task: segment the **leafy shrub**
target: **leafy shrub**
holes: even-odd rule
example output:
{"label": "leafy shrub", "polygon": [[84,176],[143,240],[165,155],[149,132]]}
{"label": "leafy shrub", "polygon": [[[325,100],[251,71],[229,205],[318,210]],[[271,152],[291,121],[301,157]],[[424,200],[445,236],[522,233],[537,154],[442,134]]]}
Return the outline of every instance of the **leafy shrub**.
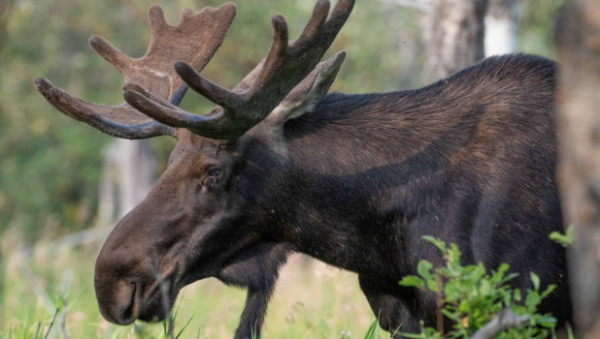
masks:
{"label": "leafy shrub", "polygon": [[550,285],[544,291],[540,291],[540,278],[534,273],[530,273],[532,288],[523,293],[518,289],[513,288],[507,283],[516,277],[517,273],[508,273],[509,265],[501,264],[496,271],[488,273],[482,263],[475,265],[462,266],[460,262],[461,253],[455,244],[448,245],[441,240],[433,237],[425,236],[424,239],[430,242],[438,248],[444,256],[445,262],[445,267],[434,268],[432,263],[426,260],[420,261],[417,268],[418,276],[406,276],[400,281],[400,285],[418,288],[424,291],[436,292],[439,302],[438,311],[453,321],[452,329],[446,329],[447,333],[441,333],[435,329],[423,327],[420,334],[402,334],[410,338],[468,338],[474,333],[490,322],[499,312],[508,307],[517,315],[525,317],[526,321],[524,326],[506,329],[498,333],[494,338],[545,338],[553,334],[557,320],[549,314],[544,315],[537,313],[537,308],[541,301],[555,289],[555,285]]}

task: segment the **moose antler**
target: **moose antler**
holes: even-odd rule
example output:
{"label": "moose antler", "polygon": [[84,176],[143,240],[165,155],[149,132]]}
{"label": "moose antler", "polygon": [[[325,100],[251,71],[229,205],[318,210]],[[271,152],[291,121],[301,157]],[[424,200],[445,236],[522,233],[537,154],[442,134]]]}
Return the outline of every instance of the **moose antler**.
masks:
{"label": "moose antler", "polygon": [[[218,9],[206,8],[195,14],[191,9],[182,9],[179,20],[174,27],[166,23],[162,9],[155,4],[149,8],[149,22],[151,30],[151,40],[145,55],[138,59],[131,58],[98,36],[92,36],[89,41],[92,48],[106,60],[115,66],[124,76],[126,85],[131,83],[140,84],[155,95],[176,105],[180,102],[187,88],[177,75],[173,67],[173,61],[182,60],[190,64],[190,67],[199,71],[205,67],[223,41],[236,13],[236,6],[227,2]],[[174,135],[174,128],[153,120],[146,115],[142,114],[126,103],[116,106],[105,106],[92,103],[73,97],[44,79],[38,78],[35,83],[39,91],[56,109],[77,120],[82,121],[112,136],[130,139],[142,139],[165,134]]]}
{"label": "moose antler", "polygon": [[[175,64],[175,69],[188,86],[218,105],[209,116],[201,116],[186,112],[149,93],[142,86],[132,85],[125,86],[124,98],[128,103],[145,114],[169,126],[186,128],[199,135],[215,139],[235,139],[267,117],[282,101],[291,90],[302,82],[312,72],[325,70],[315,68],[349,16],[354,4],[354,0],[339,0],[328,19],[330,4],[328,0],[319,0],[315,6],[312,16],[298,39],[288,43],[288,27],[282,15],[275,15],[272,20],[274,31],[273,43],[267,56],[243,81],[230,91],[200,76],[191,65],[180,61]],[[344,57],[337,57],[326,65],[326,73],[335,75]]]}

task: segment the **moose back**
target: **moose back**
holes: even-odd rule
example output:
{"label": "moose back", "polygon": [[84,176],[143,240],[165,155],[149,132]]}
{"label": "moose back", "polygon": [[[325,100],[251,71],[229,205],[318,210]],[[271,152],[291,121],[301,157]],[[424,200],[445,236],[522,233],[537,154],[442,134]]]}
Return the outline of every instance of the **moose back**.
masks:
{"label": "moose back", "polygon": [[[541,305],[540,313],[552,312],[562,324],[572,318],[564,250],[549,240],[549,233],[563,229],[556,184],[555,63],[536,56],[516,55],[491,58],[425,88],[390,93],[349,95],[328,92],[346,55],[342,52],[319,62],[352,11],[354,0],[339,0],[331,12],[329,1],[319,0],[300,38],[289,41],[286,22],[279,14],[273,17],[274,40],[266,57],[231,91],[199,75],[222,42],[237,10],[231,3],[197,12],[184,9],[176,26],[168,25],[159,6],[152,6],[148,12],[152,38],[145,56],[133,60],[98,36],[91,37],[90,45],[125,76],[124,105],[102,106],[74,98],[42,78],[34,81],[40,92],[58,111],[118,138],[139,139],[169,134],[178,140],[165,171],[145,200],[116,225],[97,258],[94,283],[100,309],[106,320],[123,325],[139,320],[152,321],[166,318],[181,287],[209,276],[248,289],[247,301],[235,336],[243,339],[259,333],[282,264],[291,252],[302,252],[333,265],[358,273],[359,283],[382,327],[388,331],[419,332],[421,319],[428,325],[435,324],[436,296],[397,284],[406,275],[415,274],[418,262],[424,258],[441,266],[444,258],[421,237],[431,235],[459,245],[465,265],[480,262],[491,270],[506,262],[520,276],[512,283],[521,290],[530,287],[529,272],[538,273],[543,285],[556,284],[557,288]],[[177,108],[188,86],[217,105],[209,114],[199,115]]]}

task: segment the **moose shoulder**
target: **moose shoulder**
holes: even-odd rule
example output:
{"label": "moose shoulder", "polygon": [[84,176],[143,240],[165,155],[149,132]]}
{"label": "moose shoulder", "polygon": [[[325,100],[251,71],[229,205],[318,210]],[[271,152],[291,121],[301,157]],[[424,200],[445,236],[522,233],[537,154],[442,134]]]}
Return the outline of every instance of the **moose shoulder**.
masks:
{"label": "moose shoulder", "polygon": [[[403,332],[419,332],[421,319],[429,326],[435,322],[436,308],[435,295],[397,285],[404,276],[415,273],[418,262],[425,259],[441,265],[443,257],[421,237],[428,234],[459,245],[465,264],[480,262],[492,270],[505,261],[519,276],[512,284],[521,289],[529,288],[529,272],[536,272],[544,285],[557,284],[555,291],[542,303],[540,313],[552,312],[562,324],[572,318],[564,249],[548,240],[549,233],[563,229],[555,179],[556,156],[555,125],[555,63],[535,56],[515,55],[491,58],[423,89],[379,94],[327,94],[344,59],[344,52],[318,63],[353,9],[354,0],[340,0],[329,14],[330,2],[320,0],[300,38],[289,43],[286,23],[280,15],[273,18],[274,40],[267,57],[231,91],[198,75],[223,40],[236,11],[232,4],[195,13],[185,9],[176,27],[167,25],[158,6],[150,7],[151,44],[144,58],[131,59],[97,36],[89,40],[93,47],[125,75],[125,105],[112,107],[102,106],[76,99],[42,79],[35,80],[39,90],[59,111],[116,137],[137,139],[170,134],[178,139],[165,172],[144,201],[120,221],[104,244],[96,263],[95,286],[100,309],[105,318],[117,324],[165,319],[181,287],[207,277],[216,277],[226,283],[248,288],[248,297],[235,337],[248,338],[259,332],[280,268],[289,253],[302,252],[331,264],[358,273],[360,285],[382,327],[393,333],[401,324]],[[219,105],[205,116],[185,112],[177,107],[186,89],[182,82]]]}

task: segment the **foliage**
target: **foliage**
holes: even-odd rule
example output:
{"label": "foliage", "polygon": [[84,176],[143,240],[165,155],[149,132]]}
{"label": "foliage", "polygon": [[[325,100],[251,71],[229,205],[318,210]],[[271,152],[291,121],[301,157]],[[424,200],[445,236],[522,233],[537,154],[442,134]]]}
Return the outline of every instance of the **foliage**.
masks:
{"label": "foliage", "polygon": [[564,235],[559,232],[552,232],[550,235],[550,239],[563,246],[564,247],[568,247],[572,246],[575,240],[574,228],[573,224],[567,228],[565,235],[564,233]]}
{"label": "foliage", "polygon": [[560,22],[560,16],[566,0],[548,0],[526,1],[517,1],[518,7],[518,50],[520,52],[531,53],[541,55],[550,58],[556,58],[555,37],[555,32],[562,29]]}
{"label": "foliage", "polygon": [[400,281],[400,285],[418,288],[425,291],[436,293],[439,300],[438,311],[453,321],[453,328],[444,334],[438,332],[431,328],[423,328],[422,333],[418,335],[403,334],[412,338],[439,338],[443,337],[458,338],[467,338],[488,323],[497,313],[509,306],[516,314],[530,317],[527,326],[505,330],[497,335],[496,338],[544,338],[549,336],[553,331],[556,325],[556,319],[550,315],[537,314],[537,308],[541,301],[553,291],[556,286],[550,285],[544,291],[540,290],[540,278],[534,273],[529,274],[533,287],[527,290],[523,295],[519,289],[515,289],[508,283],[518,275],[508,272],[510,267],[506,264],[501,264],[496,271],[488,273],[482,264],[462,266],[460,262],[461,253],[455,244],[448,245],[440,239],[427,236],[422,237],[437,247],[443,255],[445,260],[445,266],[436,268],[428,261],[424,260],[420,261],[417,268],[418,276],[407,276]]}

